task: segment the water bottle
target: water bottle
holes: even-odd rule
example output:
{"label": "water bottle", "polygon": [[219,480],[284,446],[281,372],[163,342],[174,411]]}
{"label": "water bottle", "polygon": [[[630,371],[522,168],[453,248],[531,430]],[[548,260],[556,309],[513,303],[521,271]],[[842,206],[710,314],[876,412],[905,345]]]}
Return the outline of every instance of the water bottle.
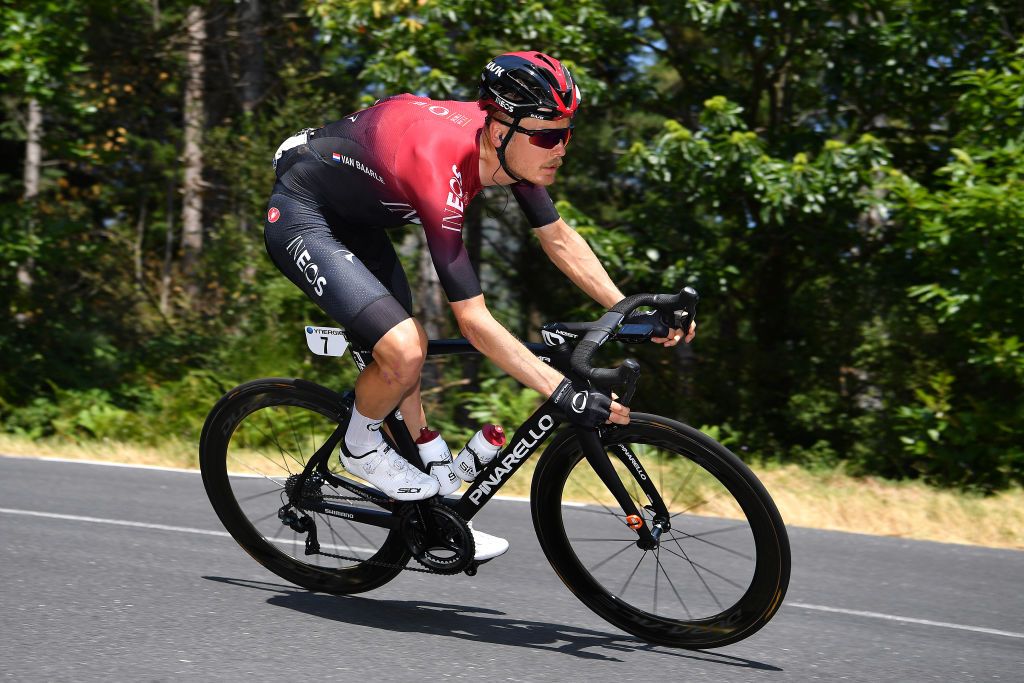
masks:
{"label": "water bottle", "polygon": [[420,458],[428,473],[438,480],[440,485],[439,490],[440,495],[447,495],[452,493],[460,487],[462,483],[455,473],[452,458],[449,447],[439,433],[423,427],[420,432],[420,436],[416,439],[416,443]]}
{"label": "water bottle", "polygon": [[458,455],[454,462],[456,475],[466,482],[473,481],[485,465],[492,461],[506,441],[506,436],[501,426],[489,423],[476,433]]}

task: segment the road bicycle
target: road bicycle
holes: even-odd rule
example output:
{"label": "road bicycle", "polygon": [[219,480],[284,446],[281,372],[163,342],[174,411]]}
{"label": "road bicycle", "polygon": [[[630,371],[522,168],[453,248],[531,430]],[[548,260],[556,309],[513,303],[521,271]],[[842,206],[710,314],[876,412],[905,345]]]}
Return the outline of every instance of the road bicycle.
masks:
{"label": "road bicycle", "polygon": [[[738,457],[704,433],[667,417],[632,411],[630,423],[589,429],[568,425],[550,399],[537,408],[461,496],[398,503],[344,470],[336,456],[355,397],[301,379],[269,378],[244,383],[223,396],[208,415],[201,437],[200,462],[205,489],[221,522],[247,553],[273,573],[308,590],[347,595],[377,589],[404,571],[476,575],[471,520],[541,446],[551,439],[535,467],[530,496],[533,524],[543,552],[561,581],[589,608],[615,626],[650,643],[683,648],[713,648],[737,642],[762,628],[779,609],[788,586],[791,565],[788,537],[779,512],[763,485]],[[542,328],[543,343],[526,344],[534,354],[589,391],[617,392],[626,406],[635,397],[641,366],[631,358],[614,368],[593,368],[593,355],[607,342],[641,343],[666,334],[668,328],[686,329],[695,316],[698,294],[689,287],[675,295],[630,295],[595,322],[549,323]],[[385,420],[391,446],[419,467],[415,445],[397,410]],[[343,330],[307,327],[309,348],[333,356],[347,342]],[[428,356],[479,353],[464,339],[429,341]],[[372,360],[368,350],[351,343],[347,348],[360,371]]]}

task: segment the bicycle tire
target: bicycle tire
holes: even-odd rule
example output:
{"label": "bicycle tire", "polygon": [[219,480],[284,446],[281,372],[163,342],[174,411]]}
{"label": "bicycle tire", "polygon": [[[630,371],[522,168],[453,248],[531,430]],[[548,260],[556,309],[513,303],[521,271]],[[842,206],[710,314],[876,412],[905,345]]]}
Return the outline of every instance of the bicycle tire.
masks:
{"label": "bicycle tire", "polygon": [[[663,499],[674,486],[673,499],[682,496],[672,529],[666,533],[656,551],[636,547],[636,535],[623,520],[624,515],[597,478],[587,476],[589,467],[574,429],[563,431],[544,452],[533,475],[531,505],[535,530],[546,557],[566,586],[590,609],[610,623],[650,643],[688,649],[716,648],[743,640],[765,625],[779,609],[788,587],[791,560],[788,538],[781,516],[763,485],[739,458],[705,434],[681,423],[654,415],[633,412],[630,424],[604,429],[602,439],[605,450],[623,454],[609,456],[649,525],[652,520],[651,502],[633,468],[624,465],[626,456],[619,444],[626,444],[631,454],[657,465],[661,483],[651,468],[645,470]],[[649,569],[639,570],[649,556],[654,559],[653,609],[639,606],[636,598],[625,599],[632,580],[639,575],[650,585]],[[658,589],[662,574],[679,604],[670,597],[659,608]],[[573,536],[598,527],[619,539]],[[607,585],[621,578],[632,564],[632,571],[619,591]],[[680,567],[674,582],[665,566],[671,560]],[[566,498],[586,498],[597,491],[591,507]],[[724,561],[718,571],[706,566],[711,556]],[[609,547],[617,552],[597,563]],[[718,511],[713,514],[695,514],[702,509]],[[663,486],[666,471],[670,478],[669,487]]]}
{"label": "bicycle tire", "polygon": [[[307,442],[314,449],[325,441],[316,432],[333,432],[344,419],[342,396],[317,384],[299,379],[269,378],[251,381],[234,388],[221,398],[208,415],[200,440],[200,466],[207,495],[223,525],[238,544],[259,563],[281,578],[310,590],[338,594],[358,593],[374,589],[388,582],[401,572],[410,555],[398,532],[340,520],[354,528],[345,532],[361,537],[360,544],[380,547],[362,548],[339,536],[330,518],[313,512],[313,521],[329,530],[333,538],[324,538],[324,528],[320,530],[321,543],[332,541],[339,554],[354,553],[359,560],[345,566],[334,566],[339,560],[323,555],[295,557],[301,553],[302,538],[297,535],[291,543],[277,535],[290,530],[272,516],[286,498],[265,481],[271,482],[283,491],[283,477],[301,472],[310,453],[302,445]],[[242,444],[232,451],[232,443],[247,432],[270,442],[280,450],[280,458],[267,456],[265,460],[258,459]],[[287,415],[286,421],[293,430],[283,441],[279,438],[270,413],[264,412],[270,433],[257,422],[250,429],[245,422],[262,411]],[[261,484],[269,491],[249,495],[256,484]],[[262,471],[276,467],[283,470],[279,476]],[[278,493],[282,502],[276,502],[272,493]],[[346,490],[340,489],[340,494],[353,495]],[[294,555],[284,551],[291,545]],[[307,424],[312,437],[305,434]]]}

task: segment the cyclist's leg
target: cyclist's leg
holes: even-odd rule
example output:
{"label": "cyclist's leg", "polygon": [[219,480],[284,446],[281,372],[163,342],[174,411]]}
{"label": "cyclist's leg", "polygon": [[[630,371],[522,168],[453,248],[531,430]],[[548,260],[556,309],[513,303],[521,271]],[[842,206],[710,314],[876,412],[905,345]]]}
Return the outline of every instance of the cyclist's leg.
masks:
{"label": "cyclist's leg", "polygon": [[[362,373],[356,385],[357,407],[369,410],[376,414],[388,414],[397,406],[402,412],[405,424],[414,440],[419,434],[420,428],[426,425],[420,399],[420,380],[426,352],[427,335],[421,324],[411,317],[413,308],[411,288],[393,245],[385,230],[363,232],[345,236],[345,240],[369,270],[410,316],[382,334],[371,348],[375,362],[367,370],[377,365],[380,371]],[[328,219],[336,226],[341,220],[329,214]]]}
{"label": "cyclist's leg", "polygon": [[[346,468],[369,481],[393,498],[410,499],[429,497],[438,492],[437,480],[413,468],[384,444],[378,432],[380,422],[417,382],[425,351],[419,343],[419,335],[408,311],[367,267],[352,243],[361,242],[358,235],[341,239],[320,208],[285,191],[279,184],[271,198],[265,230],[266,248],[276,266],[330,316],[344,326],[359,343],[373,350],[375,361],[360,375],[356,390],[356,404],[342,448]],[[373,250],[366,250],[367,256],[373,260]]]}

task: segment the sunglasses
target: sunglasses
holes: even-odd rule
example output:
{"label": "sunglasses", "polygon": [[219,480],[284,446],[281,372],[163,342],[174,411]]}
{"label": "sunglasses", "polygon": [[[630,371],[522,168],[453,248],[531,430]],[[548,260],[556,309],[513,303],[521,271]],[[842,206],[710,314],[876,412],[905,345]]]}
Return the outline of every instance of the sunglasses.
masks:
{"label": "sunglasses", "polygon": [[495,118],[495,120],[513,130],[527,136],[531,145],[547,149],[551,149],[562,143],[567,145],[572,136],[573,126],[572,124],[565,128],[543,129],[529,129]]}

